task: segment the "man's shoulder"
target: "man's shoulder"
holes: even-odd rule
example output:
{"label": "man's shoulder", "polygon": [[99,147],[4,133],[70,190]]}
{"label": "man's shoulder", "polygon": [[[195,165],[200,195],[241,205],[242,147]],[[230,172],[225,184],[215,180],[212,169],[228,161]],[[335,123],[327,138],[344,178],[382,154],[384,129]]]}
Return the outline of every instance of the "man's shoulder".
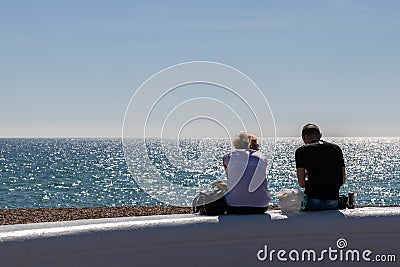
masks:
{"label": "man's shoulder", "polygon": [[323,146],[327,147],[331,147],[340,148],[338,145],[327,141],[321,140],[320,141],[304,145],[302,146],[306,148],[311,147],[322,147],[320,146],[325,147]]}
{"label": "man's shoulder", "polygon": [[336,144],[328,142],[324,142],[324,144],[327,144],[325,145],[330,146],[336,149],[342,150],[341,149],[337,144]]}
{"label": "man's shoulder", "polygon": [[314,146],[315,146],[314,142],[313,144],[305,144],[301,146],[296,149],[296,153],[298,150],[299,152],[308,150],[312,148]]}
{"label": "man's shoulder", "polygon": [[319,151],[322,149],[330,147],[331,148],[333,148],[337,150],[341,150],[339,146],[333,143],[328,142],[324,141],[321,140],[321,141],[313,143],[302,145],[304,146],[299,147],[296,149],[296,153],[301,153],[307,151],[314,151],[315,149]]}
{"label": "man's shoulder", "polygon": [[299,147],[294,151],[297,153],[303,151],[307,149],[306,146],[307,145],[303,145]]}
{"label": "man's shoulder", "polygon": [[298,147],[295,151],[295,158],[298,159],[304,157],[304,155],[308,153],[307,150],[309,149],[305,146],[307,145],[305,145]]}

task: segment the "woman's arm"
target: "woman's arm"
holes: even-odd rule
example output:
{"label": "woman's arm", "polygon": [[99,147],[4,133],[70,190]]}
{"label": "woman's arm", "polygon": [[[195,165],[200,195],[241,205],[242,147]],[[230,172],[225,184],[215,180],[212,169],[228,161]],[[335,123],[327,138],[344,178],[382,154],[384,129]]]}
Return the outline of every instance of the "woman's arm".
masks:
{"label": "woman's arm", "polygon": [[[228,191],[226,183],[222,182],[224,181],[219,180],[217,181],[212,183],[211,186],[215,187],[224,191]],[[223,158],[222,161],[225,171],[227,178],[228,176],[228,169],[226,164],[225,163],[225,158]]]}
{"label": "woman's arm", "polygon": [[227,186],[223,181],[219,180],[211,184],[214,187],[218,187],[216,188],[220,189],[224,191],[227,191]]}
{"label": "woman's arm", "polygon": [[228,177],[228,168],[225,162],[225,157],[224,158],[223,156],[222,161],[225,171],[227,179]]}

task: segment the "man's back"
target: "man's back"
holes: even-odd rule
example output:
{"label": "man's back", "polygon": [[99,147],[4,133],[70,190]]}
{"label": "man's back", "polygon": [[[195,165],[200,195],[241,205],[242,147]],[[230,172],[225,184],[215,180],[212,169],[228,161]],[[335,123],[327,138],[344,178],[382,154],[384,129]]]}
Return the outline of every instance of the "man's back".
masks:
{"label": "man's back", "polygon": [[342,167],[344,167],[344,161],[342,151],[337,145],[322,141],[317,140],[301,147],[296,150],[295,159],[296,157],[296,168],[302,168],[306,169],[308,176],[305,188],[305,192],[309,197],[324,200],[334,200],[338,198],[340,186],[343,184],[343,178]]}

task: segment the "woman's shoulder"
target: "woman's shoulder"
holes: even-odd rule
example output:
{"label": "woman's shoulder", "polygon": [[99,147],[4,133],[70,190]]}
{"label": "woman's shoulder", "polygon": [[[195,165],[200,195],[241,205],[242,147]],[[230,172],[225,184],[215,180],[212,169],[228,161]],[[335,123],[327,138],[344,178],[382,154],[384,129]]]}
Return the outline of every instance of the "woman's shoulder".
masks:
{"label": "woman's shoulder", "polygon": [[251,150],[253,149],[249,150],[251,156],[253,156],[264,160],[265,159],[266,161],[266,155],[263,153],[259,151],[255,150]]}
{"label": "woman's shoulder", "polygon": [[258,150],[249,149],[250,154],[260,155],[264,155],[265,154],[260,151]]}

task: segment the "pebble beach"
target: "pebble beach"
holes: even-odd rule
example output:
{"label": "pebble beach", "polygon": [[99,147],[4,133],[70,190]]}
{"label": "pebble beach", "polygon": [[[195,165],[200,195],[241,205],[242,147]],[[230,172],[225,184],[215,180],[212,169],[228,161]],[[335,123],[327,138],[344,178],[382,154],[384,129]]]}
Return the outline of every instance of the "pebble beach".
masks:
{"label": "pebble beach", "polygon": [[87,219],[109,218],[139,216],[162,215],[175,214],[187,214],[192,212],[192,207],[162,206],[125,206],[115,207],[105,206],[103,207],[87,207],[55,208],[27,208],[5,209],[0,210],[0,225],[8,225],[33,223],[48,222],[65,221]]}

